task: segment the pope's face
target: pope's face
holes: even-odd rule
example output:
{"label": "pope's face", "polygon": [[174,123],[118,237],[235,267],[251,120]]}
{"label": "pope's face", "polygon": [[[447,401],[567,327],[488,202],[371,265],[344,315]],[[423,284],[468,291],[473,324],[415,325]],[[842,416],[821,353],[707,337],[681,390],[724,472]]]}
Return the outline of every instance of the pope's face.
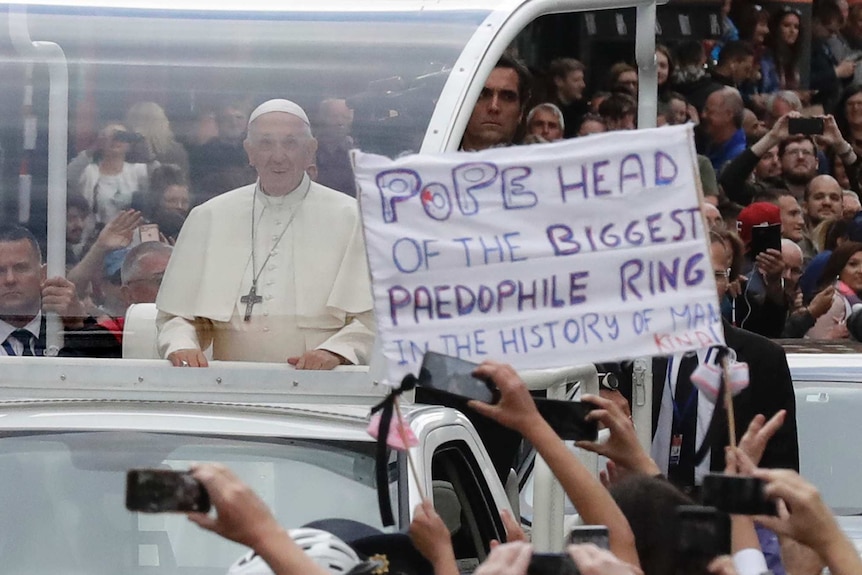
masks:
{"label": "pope's face", "polygon": [[260,116],[252,122],[244,146],[249,158],[249,162],[257,171],[263,191],[270,195],[280,196],[288,193],[299,185],[307,168],[314,163],[317,142],[310,134],[308,127],[299,117],[283,112],[270,112]]}

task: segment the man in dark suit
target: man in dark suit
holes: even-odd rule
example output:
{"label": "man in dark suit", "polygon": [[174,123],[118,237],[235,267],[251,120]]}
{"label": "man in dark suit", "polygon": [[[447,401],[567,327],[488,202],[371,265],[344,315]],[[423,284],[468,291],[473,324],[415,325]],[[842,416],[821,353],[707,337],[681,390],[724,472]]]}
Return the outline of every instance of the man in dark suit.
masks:
{"label": "man in dark suit", "polygon": [[74,284],[62,277],[44,278],[43,273],[41,251],[35,237],[25,228],[15,225],[1,225],[0,230],[0,355],[11,356],[44,356],[45,344],[45,312],[53,312],[61,315],[66,331],[82,328],[86,314],[81,303],[76,296]]}
{"label": "man in dark suit", "polygon": [[[702,397],[688,395],[691,386],[682,381],[706,358],[707,352],[701,351],[695,355],[654,358],[652,362],[653,378],[652,455],[661,470],[675,483],[686,490],[698,487],[703,474],[709,471],[724,470],[724,447],[729,443],[726,411],[721,400],[714,406]],[[725,322],[724,329],[727,346],[736,352],[738,361],[748,363],[750,384],[733,399],[737,436],[738,440],[755,416],[760,413],[768,419],[782,408],[787,411],[785,422],[769,443],[759,466],[799,469],[795,398],[785,353],[779,345],[761,336],[732,326]],[[711,232],[711,260],[720,299],[724,297],[729,282],[730,250],[725,234]],[[619,391],[626,397],[631,397],[631,370],[623,370]],[[710,455],[698,465],[693,456],[701,447],[706,436]],[[716,418],[711,433],[707,432],[712,415]],[[686,419],[691,426],[686,429]]]}

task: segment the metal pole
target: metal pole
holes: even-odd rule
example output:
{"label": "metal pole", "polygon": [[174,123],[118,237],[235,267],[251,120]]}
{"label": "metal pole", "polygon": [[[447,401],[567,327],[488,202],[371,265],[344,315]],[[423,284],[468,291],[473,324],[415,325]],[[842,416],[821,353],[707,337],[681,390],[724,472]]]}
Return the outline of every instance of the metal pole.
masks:
{"label": "metal pole", "polygon": [[[47,277],[65,276],[66,198],[66,175],[68,112],[68,69],[65,54],[60,46],[52,42],[32,41],[29,34],[26,10],[22,7],[9,7],[9,35],[15,50],[23,57],[38,63],[49,64],[48,161],[48,180]],[[58,314],[50,313],[46,319],[46,355],[56,355],[63,344],[62,322]]]}
{"label": "metal pole", "polygon": [[655,37],[657,6],[655,3],[643,6],[637,6],[636,11],[637,24],[636,29],[636,58],[638,69],[639,96],[638,101],[638,128],[652,128],[656,126],[657,109],[657,71],[655,59]]}

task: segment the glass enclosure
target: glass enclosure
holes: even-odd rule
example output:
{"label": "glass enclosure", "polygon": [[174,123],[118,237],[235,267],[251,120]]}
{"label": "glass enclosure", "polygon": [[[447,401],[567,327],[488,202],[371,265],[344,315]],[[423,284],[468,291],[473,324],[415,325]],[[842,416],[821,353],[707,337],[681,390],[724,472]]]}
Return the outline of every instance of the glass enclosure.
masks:
{"label": "glass enclosure", "polygon": [[[281,524],[291,529],[321,518],[347,518],[380,528],[375,485],[373,443],[184,435],[134,432],[55,432],[6,436],[0,439],[0,471],[3,513],[0,517],[0,554],[3,560],[3,572],[12,575],[45,575],[49,574],[100,575],[155,573],[162,575],[222,575],[247,549],[198,527],[181,514],[148,514],[128,512],[124,505],[127,468],[187,469],[195,461],[218,461],[224,463],[263,498]],[[399,499],[393,494],[393,506]]]}
{"label": "glass enclosure", "polygon": [[[148,10],[30,6],[26,8],[26,23],[32,40],[55,42],[63,49],[69,64],[69,160],[95,143],[98,130],[109,122],[124,122],[135,103],[153,102],[164,110],[176,140],[194,161],[193,149],[218,135],[218,107],[234,103],[248,109],[271,97],[284,97],[299,103],[314,120],[322,99],[347,99],[354,116],[351,136],[357,148],[389,155],[418,150],[435,103],[453,63],[486,13],[476,11],[308,12],[259,12]],[[3,186],[2,195],[7,211],[15,209],[19,176],[24,161],[32,182],[35,217],[44,198],[47,133],[47,66],[33,65],[15,53],[7,36],[0,47],[4,80],[0,94],[2,110]],[[28,154],[24,125],[35,116],[35,148]],[[8,8],[0,6],[0,25],[7,30]],[[32,107],[25,104],[32,86]]]}
{"label": "glass enclosure", "polygon": [[[91,271],[69,275],[91,317],[124,318],[128,296],[120,291],[123,251],[143,241],[175,241],[191,208],[227,191],[255,182],[257,176],[243,144],[250,111],[269,98],[288,98],[304,108],[318,143],[316,155],[302,167],[311,179],[349,195],[356,195],[348,152],[351,148],[392,156],[419,150],[431,116],[448,75],[462,49],[488,13],[488,8],[420,9],[420,4],[389,2],[364,11],[329,8],[325,2],[320,7],[264,11],[112,8],[72,6],[0,6],[0,30],[11,30],[37,42],[51,42],[61,47],[68,65],[68,149],[63,160],[68,163],[66,255],[67,272],[86,256],[104,228],[127,209],[139,210],[142,218],[129,244],[119,251],[114,244]],[[20,54],[9,32],[0,35],[0,211],[4,223],[17,222],[27,226],[41,243],[44,258],[47,231],[49,65]],[[154,302],[164,268],[140,276],[131,287],[150,292]],[[304,241],[288,234],[284,244]],[[273,318],[290,312],[273,308]],[[106,324],[113,330],[118,324],[109,318]]]}

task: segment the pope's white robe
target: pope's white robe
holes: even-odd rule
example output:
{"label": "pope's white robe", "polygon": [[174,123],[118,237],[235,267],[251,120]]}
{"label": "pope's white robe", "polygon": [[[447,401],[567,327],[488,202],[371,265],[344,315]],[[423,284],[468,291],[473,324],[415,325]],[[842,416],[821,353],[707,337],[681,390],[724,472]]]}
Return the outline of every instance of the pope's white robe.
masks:
{"label": "pope's white robe", "polygon": [[[281,362],[315,348],[334,352],[355,364],[368,364],[374,337],[371,286],[356,200],[310,181],[307,175],[296,189],[283,197],[267,197],[252,184],[218,196],[192,210],[179,236],[157,298],[160,354],[164,357],[180,349],[204,349],[213,345],[213,359],[225,360]],[[252,285],[251,231],[253,202],[254,210],[257,272],[263,267],[257,290],[263,301],[254,306],[250,322],[243,320],[247,304],[240,302]],[[286,232],[264,267],[263,263],[282,231]]]}

